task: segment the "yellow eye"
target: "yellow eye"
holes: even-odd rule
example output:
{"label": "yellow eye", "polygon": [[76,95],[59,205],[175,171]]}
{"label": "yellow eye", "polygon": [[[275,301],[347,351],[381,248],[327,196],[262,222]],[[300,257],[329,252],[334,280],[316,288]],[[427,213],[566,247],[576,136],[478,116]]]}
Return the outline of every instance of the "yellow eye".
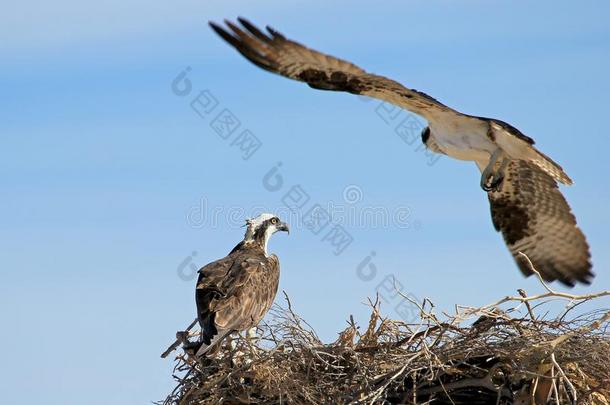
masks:
{"label": "yellow eye", "polygon": [[278,223],[278,219],[276,218],[272,218],[271,221],[272,224],[274,225]]}

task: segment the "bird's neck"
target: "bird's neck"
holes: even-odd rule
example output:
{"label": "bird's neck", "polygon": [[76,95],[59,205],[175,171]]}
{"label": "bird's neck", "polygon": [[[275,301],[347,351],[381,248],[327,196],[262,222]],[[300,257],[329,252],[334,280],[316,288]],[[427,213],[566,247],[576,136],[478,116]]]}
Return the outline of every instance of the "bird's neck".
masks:
{"label": "bird's neck", "polygon": [[262,229],[255,232],[251,239],[244,242],[254,244],[262,249],[265,255],[268,256],[267,247],[268,243],[271,233],[268,229]]}

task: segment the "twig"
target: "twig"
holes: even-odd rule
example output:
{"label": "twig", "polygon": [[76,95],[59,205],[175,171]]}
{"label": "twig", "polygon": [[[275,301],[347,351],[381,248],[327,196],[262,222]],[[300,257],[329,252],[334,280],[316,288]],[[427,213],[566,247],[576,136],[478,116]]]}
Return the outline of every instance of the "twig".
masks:
{"label": "twig", "polygon": [[161,355],[161,358],[165,358],[172,352],[181,344],[185,342],[185,338],[184,333],[189,332],[197,323],[198,322],[197,318],[181,333],[182,332],[177,332],[175,342],[170,345]]}
{"label": "twig", "polygon": [[[398,294],[419,309],[419,322],[407,323],[384,318],[378,309],[378,302],[369,301],[372,313],[366,330],[360,333],[352,317],[337,341],[324,345],[308,323],[296,314],[286,293],[287,308],[275,306],[270,320],[259,325],[262,339],[253,342],[251,359],[231,356],[236,351],[247,350],[249,342],[239,336],[233,348],[207,359],[204,368],[183,353],[177,356],[174,371],[178,385],[166,399],[164,405],[221,403],[231,399],[246,402],[252,400],[262,403],[378,403],[382,401],[406,403],[432,403],[439,399],[448,403],[468,402],[468,397],[487,403],[496,403],[511,396],[539,401],[545,398],[552,403],[567,403],[567,399],[592,404],[598,394],[610,399],[607,372],[607,358],[610,347],[610,310],[602,309],[576,316],[573,309],[584,302],[610,295],[610,291],[584,295],[573,295],[555,291],[546,285],[542,294],[529,296],[522,290],[495,303],[476,308],[456,305],[455,314],[435,313],[435,307],[428,299],[418,302],[397,289]],[[569,304],[556,316],[543,306],[558,300]],[[518,303],[508,308],[499,306],[509,301]]]}
{"label": "twig", "polygon": [[552,353],[550,357],[552,363],[555,368],[557,369],[563,380],[569,388],[572,395],[572,403],[575,404],[577,403],[577,394],[576,390],[563,370],[556,360],[555,355],[555,353]]}
{"label": "twig", "polygon": [[[532,320],[535,320],[536,318],[534,314],[531,306],[529,302],[527,300],[525,303],[529,315]],[[518,289],[517,291],[522,298],[527,298],[527,295],[524,289]]]}

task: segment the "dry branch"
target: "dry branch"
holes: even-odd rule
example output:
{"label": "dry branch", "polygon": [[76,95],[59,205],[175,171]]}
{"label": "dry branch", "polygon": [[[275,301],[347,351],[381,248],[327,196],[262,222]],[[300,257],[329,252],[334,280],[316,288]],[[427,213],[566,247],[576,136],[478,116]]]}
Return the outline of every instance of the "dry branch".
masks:
{"label": "dry branch", "polygon": [[[584,295],[573,295],[554,291],[540,279],[545,289],[544,293],[529,296],[521,289],[518,294],[478,308],[457,306],[454,314],[436,315],[430,301],[412,302],[420,311],[419,323],[411,323],[383,318],[377,301],[371,303],[371,317],[365,330],[361,331],[350,316],[347,327],[332,344],[323,344],[309,324],[297,315],[286,295],[287,308],[274,307],[268,321],[259,327],[259,338],[254,342],[238,335],[212,358],[194,362],[185,352],[177,355],[175,368],[176,388],[161,404],[174,405],[233,403],[288,404],[362,403],[439,404],[610,404],[610,308],[577,314],[575,310],[582,302],[604,303],[602,297],[610,296],[610,291]],[[553,317],[548,302],[550,298],[564,301],[566,307]]]}

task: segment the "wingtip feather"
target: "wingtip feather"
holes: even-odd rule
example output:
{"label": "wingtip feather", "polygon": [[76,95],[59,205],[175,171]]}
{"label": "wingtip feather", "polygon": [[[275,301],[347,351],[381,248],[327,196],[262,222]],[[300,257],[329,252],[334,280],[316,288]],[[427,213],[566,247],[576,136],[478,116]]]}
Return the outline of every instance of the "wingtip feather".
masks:
{"label": "wingtip feather", "polygon": [[234,47],[239,48],[241,45],[237,39],[222,27],[214,22],[210,21],[209,24],[212,29],[223,39]]}
{"label": "wingtip feather", "polygon": [[284,35],[279,32],[270,26],[268,24],[266,27],[267,31],[271,34],[273,38],[284,39],[285,39]]}
{"label": "wingtip feather", "polygon": [[249,20],[244,17],[240,16],[238,18],[237,16],[237,21],[241,24],[245,26],[248,25],[253,25]]}
{"label": "wingtip feather", "polygon": [[267,43],[270,43],[272,39],[262,31],[256,26],[248,20],[242,17],[238,17],[238,21],[247,31],[253,35],[258,39]]}

